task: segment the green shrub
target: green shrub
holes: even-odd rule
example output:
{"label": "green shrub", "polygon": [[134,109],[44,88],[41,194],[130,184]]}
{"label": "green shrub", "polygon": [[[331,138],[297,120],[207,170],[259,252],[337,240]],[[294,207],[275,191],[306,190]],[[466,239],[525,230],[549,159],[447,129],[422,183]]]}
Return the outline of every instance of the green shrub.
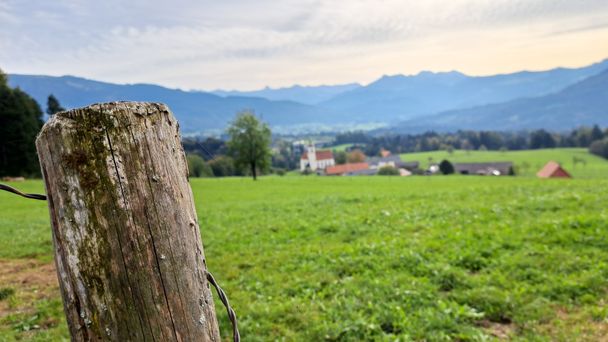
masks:
{"label": "green shrub", "polygon": [[454,167],[449,161],[444,159],[440,162],[439,167],[439,168],[443,175],[453,174],[455,171]]}
{"label": "green shrub", "polygon": [[185,157],[187,158],[189,174],[190,177],[213,177],[213,172],[210,166],[205,162],[203,158],[198,155],[194,154],[189,154]]}
{"label": "green shrub", "polygon": [[383,176],[398,176],[401,174],[400,173],[398,169],[392,166],[384,166],[379,169],[377,174]]}

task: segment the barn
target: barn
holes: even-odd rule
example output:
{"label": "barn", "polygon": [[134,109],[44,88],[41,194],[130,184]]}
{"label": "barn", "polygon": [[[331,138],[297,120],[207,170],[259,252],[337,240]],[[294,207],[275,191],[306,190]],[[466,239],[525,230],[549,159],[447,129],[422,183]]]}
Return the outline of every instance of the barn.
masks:
{"label": "barn", "polygon": [[564,169],[560,165],[560,164],[554,161],[550,161],[536,174],[540,178],[572,178],[570,174]]}
{"label": "barn", "polygon": [[457,163],[453,164],[455,173],[459,174],[468,175],[479,175],[500,176],[513,175],[513,162],[486,162],[484,163]]}

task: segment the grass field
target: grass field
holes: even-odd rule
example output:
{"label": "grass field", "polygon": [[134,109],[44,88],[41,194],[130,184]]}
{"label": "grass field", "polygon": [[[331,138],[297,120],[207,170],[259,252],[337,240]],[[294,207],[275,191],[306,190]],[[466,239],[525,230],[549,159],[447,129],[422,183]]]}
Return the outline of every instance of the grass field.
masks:
{"label": "grass field", "polygon": [[[409,341],[483,340],[596,341],[608,338],[608,179],[541,180],[524,177],[439,176],[435,177],[267,177],[255,182],[245,178],[191,180],[200,219],[208,266],[226,291],[237,313],[244,341]],[[50,231],[45,203],[20,198],[0,192],[0,341],[68,339],[59,294],[51,265]],[[29,192],[43,191],[40,180],[13,184]],[[218,302],[217,307],[225,340],[229,335],[225,313]]]}
{"label": "grass field", "polygon": [[326,149],[339,152],[344,151],[349,148],[353,146],[355,144],[349,143],[345,143],[347,144],[343,144],[331,146],[326,148]]}
{"label": "grass field", "polygon": [[[520,151],[473,151],[455,150],[452,155],[445,151],[438,151],[415,153],[401,154],[401,158],[406,161],[419,161],[423,167],[427,168],[430,157],[433,163],[438,163],[444,159],[446,159],[453,163],[507,161],[512,161],[520,175],[525,176],[535,176],[536,172],[542,168],[548,161],[553,160],[558,162],[570,172],[575,178],[601,178],[608,177],[608,161],[599,157],[588,153],[587,149],[581,148],[561,148],[557,149],[526,150]],[[578,163],[574,166],[574,158],[585,161],[583,163]]]}

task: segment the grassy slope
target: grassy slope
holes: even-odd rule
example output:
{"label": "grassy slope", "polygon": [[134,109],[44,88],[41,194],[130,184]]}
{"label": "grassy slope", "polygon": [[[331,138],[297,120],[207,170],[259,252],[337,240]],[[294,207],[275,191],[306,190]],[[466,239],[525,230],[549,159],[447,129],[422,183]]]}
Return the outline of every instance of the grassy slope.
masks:
{"label": "grassy slope", "polygon": [[[540,180],[528,178],[452,177],[384,177],[327,178],[323,177],[264,178],[255,183],[248,179],[197,179],[192,181],[209,267],[229,295],[238,314],[242,333],[246,341],[291,340],[393,340],[398,336],[403,340],[477,339],[491,334],[510,334],[514,339],[597,340],[605,327],[608,311],[605,299],[608,286],[608,235],[606,231],[608,180]],[[50,235],[44,204],[0,193],[3,210],[0,221],[0,258],[35,257],[48,260],[51,252]],[[61,323],[27,336],[52,337],[66,336],[65,326]],[[0,319],[0,340],[22,336],[7,319]],[[41,191],[39,181],[17,184],[28,191]],[[216,305],[226,337],[228,325],[220,303]]]}
{"label": "grassy slope", "polygon": [[346,143],[346,144],[335,145],[327,148],[333,151],[344,151],[348,148],[349,148],[355,144],[350,143]]}
{"label": "grassy slope", "polygon": [[[402,154],[401,158],[406,161],[418,160],[425,168],[428,164],[430,156],[433,162],[437,163],[444,159],[454,162],[481,162],[504,161],[511,161],[521,170],[520,174],[526,176],[534,176],[548,161],[553,160],[561,163],[575,178],[587,178],[604,177],[608,176],[608,160],[606,160],[588,153],[587,149],[581,148],[562,148],[558,149],[551,149],[512,151],[501,152],[499,151],[471,151],[468,153],[462,150],[455,150],[452,156],[445,151],[439,151]],[[573,162],[574,157],[582,159],[586,161],[586,165],[578,164],[574,167]],[[527,162],[528,167],[524,168]]]}

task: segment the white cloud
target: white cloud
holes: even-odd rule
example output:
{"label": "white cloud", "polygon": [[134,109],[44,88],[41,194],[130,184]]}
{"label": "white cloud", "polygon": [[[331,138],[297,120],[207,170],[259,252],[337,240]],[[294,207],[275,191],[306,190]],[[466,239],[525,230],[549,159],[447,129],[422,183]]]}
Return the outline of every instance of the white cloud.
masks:
{"label": "white cloud", "polygon": [[[585,64],[608,56],[608,32],[605,19],[608,12],[608,3],[604,0],[498,0],[406,1],[400,0],[302,1],[199,1],[185,2],[133,1],[128,4],[117,1],[66,1],[36,2],[35,6],[13,1],[0,4],[0,66],[9,72],[52,74],[70,74],[117,82],[149,82],[184,88],[257,88],[267,85],[313,84],[357,81],[367,82],[385,73],[413,73],[423,69],[440,70],[460,69],[472,73],[489,73],[511,71],[521,68],[547,68],[552,66]],[[538,56],[546,52],[544,60]]]}

